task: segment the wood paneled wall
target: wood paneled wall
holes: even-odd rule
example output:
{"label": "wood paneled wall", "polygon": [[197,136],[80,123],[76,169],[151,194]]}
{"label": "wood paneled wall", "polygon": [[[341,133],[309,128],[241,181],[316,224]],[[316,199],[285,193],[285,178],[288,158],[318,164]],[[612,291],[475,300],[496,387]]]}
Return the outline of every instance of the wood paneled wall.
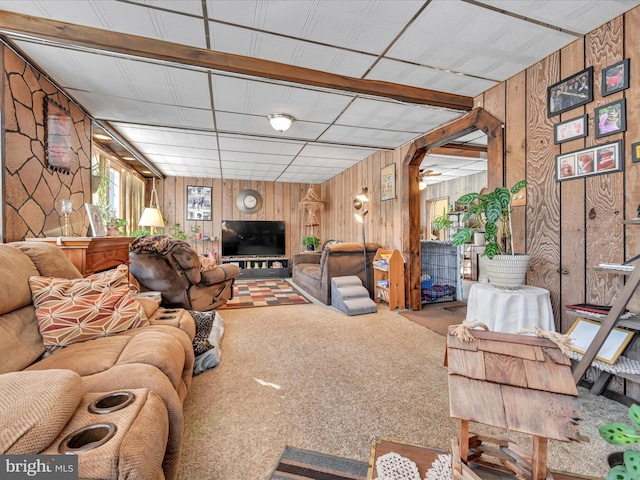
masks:
{"label": "wood paneled wall", "polygon": [[[156,184],[159,200],[168,226],[179,223],[183,231],[189,232],[193,225],[199,225],[204,236],[217,237],[215,243],[198,245],[199,251],[214,251],[221,252],[221,221],[226,220],[276,220],[285,222],[287,238],[286,252],[288,257],[305,250],[301,243],[301,238],[312,234],[310,227],[304,227],[305,213],[300,208],[299,203],[306,196],[309,184],[239,180],[207,179],[188,177],[168,177]],[[186,194],[187,186],[212,186],[212,221],[198,221],[186,220]],[[244,189],[252,189],[260,192],[263,198],[263,206],[256,214],[244,214],[237,208],[236,197]],[[322,241],[326,240],[322,232],[325,227],[324,213],[321,209],[317,216],[320,222],[313,232]],[[319,195],[321,189],[319,185],[315,185],[314,189]],[[149,184],[148,191],[152,190]]]}

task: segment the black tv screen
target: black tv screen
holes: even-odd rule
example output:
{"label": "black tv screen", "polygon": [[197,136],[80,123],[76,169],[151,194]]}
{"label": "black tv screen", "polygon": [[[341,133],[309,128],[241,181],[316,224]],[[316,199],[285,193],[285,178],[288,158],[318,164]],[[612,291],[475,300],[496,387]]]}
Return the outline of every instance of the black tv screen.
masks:
{"label": "black tv screen", "polygon": [[228,220],[222,222],[222,257],[253,256],[267,257],[272,256],[284,256],[286,243],[285,222],[281,221],[252,221]]}

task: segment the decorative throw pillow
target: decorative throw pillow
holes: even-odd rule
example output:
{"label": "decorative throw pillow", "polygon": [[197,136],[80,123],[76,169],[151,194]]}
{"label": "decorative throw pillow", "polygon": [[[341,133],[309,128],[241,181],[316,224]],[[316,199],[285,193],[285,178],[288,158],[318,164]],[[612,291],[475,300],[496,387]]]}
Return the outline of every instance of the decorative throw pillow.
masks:
{"label": "decorative throw pillow", "polygon": [[212,270],[216,268],[217,268],[217,262],[214,260],[210,258],[203,256],[199,256],[200,264],[200,272],[203,272]]}
{"label": "decorative throw pillow", "polygon": [[194,354],[197,356],[213,348],[214,348],[208,340],[213,324],[215,312],[213,311],[209,312],[189,311],[195,322],[196,327],[196,331],[193,343]]}
{"label": "decorative throw pillow", "polygon": [[106,271],[83,278],[69,280],[58,278],[38,276],[31,276],[29,280],[39,328],[46,350],[51,352],[74,343],[109,335],[147,325],[148,320],[143,308],[134,298],[128,284],[127,266],[121,265],[116,269]]}

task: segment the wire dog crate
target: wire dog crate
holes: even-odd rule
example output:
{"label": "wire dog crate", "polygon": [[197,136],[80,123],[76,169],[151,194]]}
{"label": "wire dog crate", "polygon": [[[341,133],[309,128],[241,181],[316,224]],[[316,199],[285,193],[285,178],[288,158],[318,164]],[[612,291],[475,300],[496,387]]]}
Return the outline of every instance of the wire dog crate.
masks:
{"label": "wire dog crate", "polygon": [[450,241],[428,241],[421,241],[421,298],[423,304],[458,300],[462,300],[462,281],[460,248],[452,245]]}

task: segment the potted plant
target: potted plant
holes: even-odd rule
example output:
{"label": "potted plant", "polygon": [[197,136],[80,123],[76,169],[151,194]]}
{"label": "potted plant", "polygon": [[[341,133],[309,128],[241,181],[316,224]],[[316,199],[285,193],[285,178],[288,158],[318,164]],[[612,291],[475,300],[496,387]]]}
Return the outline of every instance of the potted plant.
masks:
{"label": "potted plant", "polygon": [[[485,236],[485,256],[491,261],[485,262],[490,282],[499,287],[508,288],[517,288],[523,283],[530,257],[526,255],[518,255],[514,253],[511,216],[512,206],[512,197],[528,184],[526,180],[521,180],[509,189],[505,187],[497,187],[494,191],[487,193],[469,193],[460,197],[456,203],[467,206],[468,210],[463,218],[463,222],[475,215],[477,228],[484,228]],[[464,227],[459,229],[453,237],[452,244],[459,247],[472,239],[475,230],[471,227]],[[501,278],[495,277],[493,274],[505,273]],[[511,271],[512,267],[516,269],[517,273]],[[504,271],[506,267],[509,271]]]}
{"label": "potted plant", "polygon": [[[628,449],[622,453],[623,463],[611,459],[620,456],[615,453],[608,456],[611,469],[606,480],[640,480],[640,452],[636,450]],[[621,445],[631,445],[640,442],[640,436],[633,427],[619,422],[614,422],[600,427],[599,432],[602,438],[610,444]],[[629,409],[629,416],[634,427],[640,430],[640,405],[634,404]]]}
{"label": "potted plant", "polygon": [[447,231],[453,227],[453,222],[449,217],[445,209],[443,209],[443,214],[435,217],[432,219],[431,226],[433,230],[440,231],[444,230]]}
{"label": "potted plant", "polygon": [[320,241],[317,237],[313,236],[307,236],[302,238],[302,244],[306,247],[308,251],[314,251],[319,246],[320,242]]}

